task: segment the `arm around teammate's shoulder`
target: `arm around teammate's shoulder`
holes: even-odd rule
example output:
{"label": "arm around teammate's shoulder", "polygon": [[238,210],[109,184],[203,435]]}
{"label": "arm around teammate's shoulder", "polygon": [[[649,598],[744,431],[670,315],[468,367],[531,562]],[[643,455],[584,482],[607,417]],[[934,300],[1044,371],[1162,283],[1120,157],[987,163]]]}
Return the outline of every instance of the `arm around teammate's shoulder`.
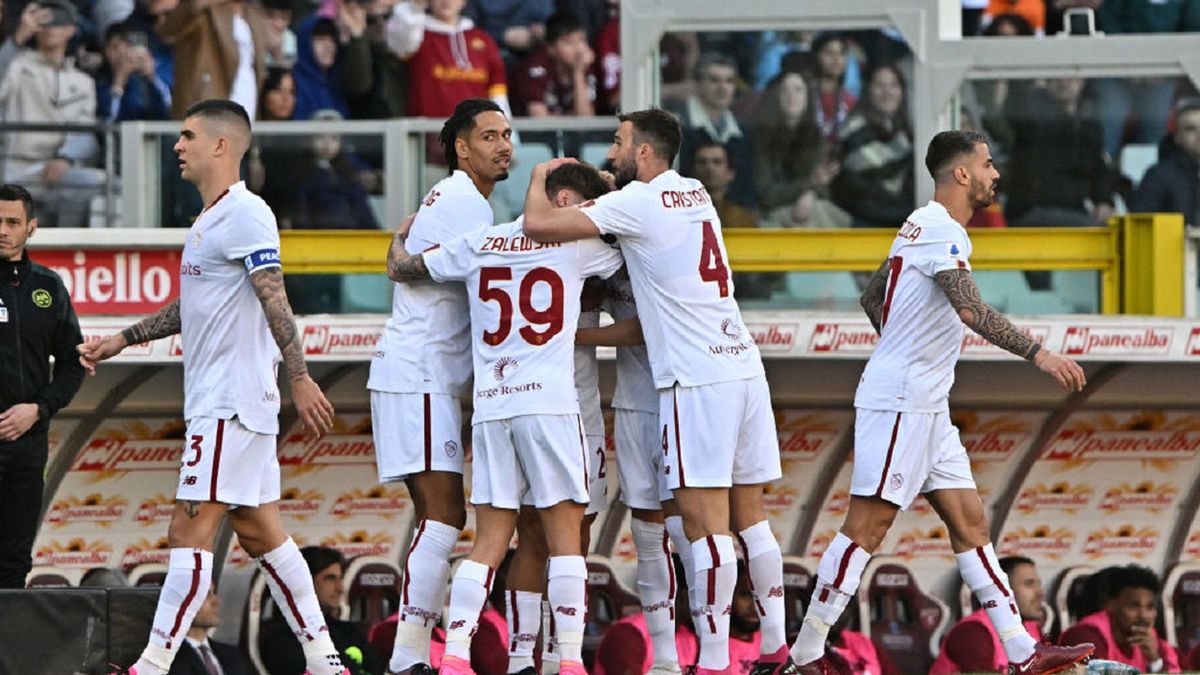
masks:
{"label": "arm around teammate's shoulder", "polygon": [[1086,383],[1086,377],[1081,367],[1071,359],[1043,349],[1036,341],[1016,328],[1007,317],[983,301],[970,270],[960,268],[940,271],[935,274],[935,281],[942,290],[964,324],[994,345],[1015,355],[1030,361],[1041,370],[1054,377],[1067,391],[1080,391]]}
{"label": "arm around teammate's shoulder", "polygon": [[559,158],[536,165],[532,170],[524,208],[524,219],[523,228],[525,235],[540,243],[571,241],[599,236],[600,232],[595,223],[577,207],[555,207],[546,192],[546,179],[550,172],[562,165],[575,162],[573,158]]}

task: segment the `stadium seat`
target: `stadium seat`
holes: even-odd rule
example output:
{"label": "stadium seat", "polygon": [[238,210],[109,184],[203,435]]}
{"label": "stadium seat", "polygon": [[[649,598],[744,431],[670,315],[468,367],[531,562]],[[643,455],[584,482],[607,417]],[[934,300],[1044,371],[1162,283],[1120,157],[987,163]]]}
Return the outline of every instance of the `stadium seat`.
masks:
{"label": "stadium seat", "polygon": [[806,610],[816,583],[816,576],[810,570],[802,558],[795,556],[785,556],[783,560],[783,580],[785,608],[785,628],[789,644],[793,641],[801,627]]}
{"label": "stadium seat", "polygon": [[129,586],[142,587],[162,586],[167,573],[168,565],[161,563],[143,563],[135,566],[128,571]]}
{"label": "stadium seat", "polygon": [[398,566],[385,558],[368,556],[356,558],[349,563],[344,575],[346,590],[346,596],[343,601],[343,615],[350,621],[357,623],[365,633],[374,625],[398,610],[402,572]]}
{"label": "stadium seat", "polygon": [[1200,644],[1200,563],[1180,563],[1172,568],[1164,581],[1162,594],[1164,611],[1165,639],[1179,649],[1181,653],[1190,652]]}
{"label": "stadium seat", "polygon": [[260,571],[256,571],[250,584],[243,621],[244,633],[243,643],[250,659],[257,672],[266,674],[267,670],[262,660],[262,651],[260,643],[263,624],[273,618],[275,614],[275,607],[269,593],[265,576]]}
{"label": "stadium seat", "polygon": [[489,200],[495,213],[494,221],[498,223],[511,221],[523,212],[525,198],[532,169],[538,164],[552,159],[554,155],[552,148],[546,144],[530,142],[514,144],[512,161],[508,179],[498,183]]}
{"label": "stadium seat", "polygon": [[794,308],[854,311],[858,309],[861,291],[852,271],[831,271],[829,272],[784,272],[784,290],[776,292],[769,302],[772,307],[786,305]]}
{"label": "stadium seat", "polygon": [[1096,569],[1090,566],[1076,566],[1065,569],[1060,573],[1055,588],[1053,606],[1063,628],[1069,627],[1078,621],[1083,615],[1072,610],[1076,605],[1075,599],[1082,593],[1083,585]]}
{"label": "stadium seat", "polygon": [[1011,270],[981,270],[972,272],[978,283],[982,297],[991,305],[1003,312],[1017,314],[1064,314],[1072,312],[1072,305],[1062,298],[1056,290],[1032,290],[1023,272]]}
{"label": "stadium seat", "polygon": [[39,565],[32,568],[26,578],[26,588],[59,588],[76,586],[79,580],[80,570],[70,570],[48,565]]}
{"label": "stadium seat", "polygon": [[871,560],[864,573],[859,598],[859,611],[869,629],[869,634],[876,644],[887,651],[893,662],[904,672],[928,672],[950,620],[948,608],[940,599],[927,595],[921,590],[911,572],[896,557],[881,556]]}
{"label": "stadium seat", "polygon": [[1135,186],[1139,184],[1147,170],[1158,161],[1158,145],[1153,143],[1143,144],[1130,143],[1122,147],[1119,160],[1120,172],[1131,180]]}
{"label": "stadium seat", "polygon": [[584,143],[581,148],[579,159],[596,167],[600,168],[604,165],[608,151],[611,146],[609,143]]}
{"label": "stadium seat", "polygon": [[1098,272],[1087,270],[1056,270],[1051,272],[1051,289],[1073,312],[1094,314],[1100,312],[1100,299],[1099,276]]}
{"label": "stadium seat", "polygon": [[340,276],[341,281],[342,311],[346,313],[385,313],[390,314],[392,301],[393,283],[385,274],[346,274]]}
{"label": "stadium seat", "polygon": [[640,602],[636,594],[623,586],[614,572],[611,561],[606,556],[588,555],[587,604],[587,623],[584,628],[583,653],[585,666],[590,669],[602,638],[608,628],[626,615],[640,611]]}

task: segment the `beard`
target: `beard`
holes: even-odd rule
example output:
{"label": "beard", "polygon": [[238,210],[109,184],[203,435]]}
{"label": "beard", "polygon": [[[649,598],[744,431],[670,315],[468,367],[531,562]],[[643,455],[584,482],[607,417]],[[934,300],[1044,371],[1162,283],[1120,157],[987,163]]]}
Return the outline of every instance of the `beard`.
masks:
{"label": "beard", "polygon": [[636,179],[637,171],[636,163],[631,160],[627,163],[621,160],[610,162],[616,188],[620,189],[632,182]]}
{"label": "beard", "polygon": [[980,182],[972,186],[971,197],[972,207],[976,209],[989,206],[995,201],[994,193],[995,184],[984,183]]}

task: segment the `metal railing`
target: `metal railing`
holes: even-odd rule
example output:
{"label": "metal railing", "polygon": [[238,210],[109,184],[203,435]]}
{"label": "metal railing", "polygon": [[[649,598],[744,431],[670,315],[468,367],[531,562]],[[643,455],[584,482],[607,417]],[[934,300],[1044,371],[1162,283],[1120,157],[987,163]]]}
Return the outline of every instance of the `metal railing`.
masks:
{"label": "metal railing", "polygon": [[[102,221],[105,226],[111,226],[119,217],[119,209],[117,197],[118,169],[118,154],[120,127],[104,122],[78,124],[15,122],[0,122],[0,138],[5,138],[10,133],[50,132],[57,133],[95,133],[99,138],[100,156],[95,168],[103,169],[105,174],[103,193],[103,202]],[[0,157],[0,166],[4,165],[7,155]],[[19,182],[4,176],[4,182]],[[7,142],[4,146],[7,153]]]}

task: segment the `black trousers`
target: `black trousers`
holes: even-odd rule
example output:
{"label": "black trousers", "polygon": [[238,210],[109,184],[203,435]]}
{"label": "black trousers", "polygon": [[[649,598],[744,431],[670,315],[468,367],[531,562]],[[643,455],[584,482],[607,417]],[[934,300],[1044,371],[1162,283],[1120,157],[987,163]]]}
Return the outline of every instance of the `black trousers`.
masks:
{"label": "black trousers", "polygon": [[32,550],[38,527],[44,487],[44,474],[48,450],[48,437],[45,431],[24,436],[12,443],[0,442],[0,588],[24,588],[26,578],[32,566]]}

